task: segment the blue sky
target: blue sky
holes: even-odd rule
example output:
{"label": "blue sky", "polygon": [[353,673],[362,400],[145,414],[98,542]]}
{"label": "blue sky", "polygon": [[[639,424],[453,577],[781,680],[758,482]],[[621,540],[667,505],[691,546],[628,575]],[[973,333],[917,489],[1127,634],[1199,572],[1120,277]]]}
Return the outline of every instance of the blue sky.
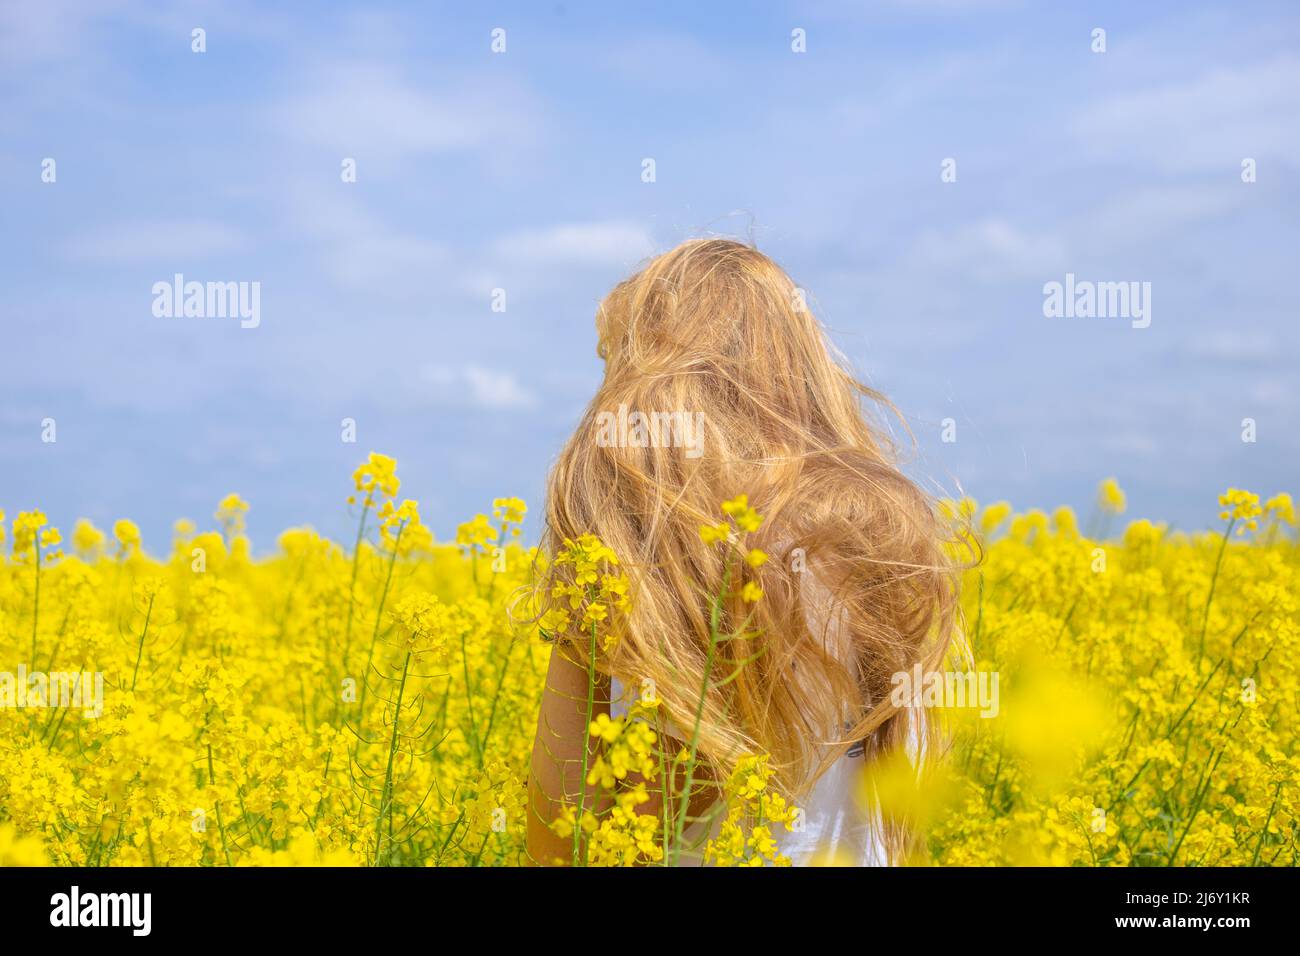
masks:
{"label": "blue sky", "polygon": [[[1129,493],[1130,514],[1206,527],[1224,486],[1300,493],[1300,347],[1294,282],[1300,241],[1300,14],[1293,3],[1025,3],[972,0],[782,4],[407,4],[58,2],[0,3],[0,507],[11,514],[39,505],[65,531],[82,515],[103,526],[129,515],[159,550],[178,516],[208,525],[217,500],[233,489],[251,501],[250,534],[263,551],[283,528],[304,523],[344,538],[350,471],[371,449],[388,453],[438,536],[507,493],[539,506],[547,468],[601,379],[591,316],[601,296],[645,257],[692,236],[719,234],[751,239],[790,270],[858,372],[899,404],[919,442],[909,470],[944,488],[1021,506],[1090,505],[1097,480],[1114,474]],[[180,272],[192,280],[261,282],[261,324],[153,317],[151,286]],[[1043,317],[1043,283],[1078,278],[1152,283],[1152,323]],[[358,444],[340,441],[342,418],[358,421]],[[342,158],[356,158],[357,183],[341,182]],[[507,290],[507,312],[490,310],[492,288]],[[191,52],[193,28],[206,29],[207,53]],[[506,29],[506,53],[489,50],[494,27]],[[791,52],[792,29],[806,30],[807,53]],[[956,159],[957,182],[940,182],[943,159]],[[1240,441],[1245,417],[1256,419],[1257,442]],[[44,158],[56,160],[57,182],[40,181]],[[57,442],[41,442],[43,419],[56,420]],[[957,442],[940,441],[943,419],[955,419]],[[1245,157],[1256,160],[1257,182],[1240,181]],[[1091,52],[1095,27],[1106,29],[1106,53]],[[645,157],[656,160],[656,182],[641,182]]]}

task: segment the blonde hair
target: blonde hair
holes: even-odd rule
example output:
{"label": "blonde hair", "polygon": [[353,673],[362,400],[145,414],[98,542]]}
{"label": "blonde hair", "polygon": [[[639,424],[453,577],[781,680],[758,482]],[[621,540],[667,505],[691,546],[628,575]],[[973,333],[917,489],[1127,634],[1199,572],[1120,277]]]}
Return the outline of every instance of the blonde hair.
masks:
{"label": "blonde hair", "polygon": [[[599,306],[596,321],[606,377],[549,476],[544,553],[555,553],[565,540],[592,531],[618,554],[634,585],[621,641],[598,661],[599,669],[635,687],[650,679],[666,712],[690,734],[704,681],[712,596],[722,578],[725,551],[701,541],[700,526],[720,521],[719,502],[743,492],[766,520],[749,541],[772,558],[756,574],[766,595],[754,605],[724,604],[724,631],[752,615],[752,640],[721,643],[700,725],[699,752],[717,777],[725,778],[739,756],[770,753],[780,786],[793,798],[805,793],[836,758],[863,742],[872,758],[908,745],[924,749],[926,730],[890,704],[891,676],[914,666],[936,667],[954,633],[957,610],[957,577],[932,500],[898,469],[893,445],[863,407],[893,409],[884,397],[856,380],[833,355],[824,332],[786,272],[756,249],[731,240],[705,239],[684,242],[618,285]],[[704,415],[703,455],[691,458],[682,448],[630,447],[599,440],[601,413],[620,409]],[[902,851],[908,835],[888,822],[883,835],[893,857]]]}

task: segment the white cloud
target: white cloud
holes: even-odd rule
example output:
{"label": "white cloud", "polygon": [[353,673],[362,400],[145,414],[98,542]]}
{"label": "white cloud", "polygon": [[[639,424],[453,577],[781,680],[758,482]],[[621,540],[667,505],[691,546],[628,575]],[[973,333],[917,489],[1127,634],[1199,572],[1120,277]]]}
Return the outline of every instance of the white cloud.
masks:
{"label": "white cloud", "polygon": [[600,45],[597,57],[603,69],[642,89],[692,93],[704,88],[715,90],[732,82],[738,76],[733,67],[708,46],[695,37],[683,34],[642,34],[618,45]]}
{"label": "white cloud", "polygon": [[1268,366],[1288,362],[1290,350],[1273,334],[1243,334],[1239,331],[1222,331],[1196,335],[1189,339],[1180,351],[1189,358],[1219,364]]}
{"label": "white cloud", "polygon": [[970,13],[997,12],[1022,8],[1025,0],[888,0],[875,4],[865,4],[858,0],[817,0],[807,6],[808,13],[822,19],[853,21],[879,17],[881,7],[891,8],[897,13],[907,16],[926,15],[944,15]]}
{"label": "white cloud", "polygon": [[1098,436],[1098,446],[1104,450],[1126,456],[1133,456],[1148,459],[1155,459],[1163,450],[1162,445],[1148,434],[1127,428],[1122,428],[1118,430],[1103,432]]}
{"label": "white cloud", "polygon": [[437,86],[405,77],[387,65],[362,62],[337,64],[313,72],[314,79],[304,89],[272,106],[268,122],[305,142],[333,149],[341,156],[356,157],[361,165],[368,159],[384,161],[469,150],[498,151],[531,142],[538,132],[531,95],[519,88],[480,77]]}
{"label": "white cloud", "polygon": [[1194,80],[1113,96],[1083,111],[1071,125],[1074,136],[1086,150],[1096,155],[1127,158],[1144,165],[1155,164],[1167,169],[1224,169],[1229,176],[1236,175],[1242,157],[1274,157],[1294,165],[1300,150],[1300,126],[1294,119],[1300,112],[1300,59],[1284,57],[1246,67],[1212,70]]}
{"label": "white cloud", "polygon": [[453,274],[451,253],[440,243],[423,237],[393,234],[389,235],[362,235],[338,241],[327,252],[334,278],[342,284],[371,291],[378,295],[389,293],[421,292],[427,295],[432,287],[436,289],[444,285],[445,277]]}
{"label": "white cloud", "polygon": [[452,403],[466,403],[479,407],[497,409],[534,407],[537,403],[537,397],[518,381],[511,372],[489,369],[472,363],[458,369],[452,369],[442,366],[431,365],[422,368],[422,376],[425,382],[433,386]]}
{"label": "white cloud", "polygon": [[326,187],[314,184],[297,186],[283,195],[284,213],[282,220],[297,235],[318,247],[321,278],[337,286],[364,290],[381,299],[427,296],[431,289],[441,292],[452,290],[484,295],[484,286],[470,284],[474,276],[468,275],[461,251],[427,234],[413,232],[396,227],[359,198],[360,194],[348,187]]}
{"label": "white cloud", "polygon": [[1242,204],[1241,185],[1234,185],[1230,168],[1226,180],[1218,185],[1176,185],[1147,187],[1121,193],[1080,216],[1070,229],[1088,237],[1094,245],[1111,249],[1126,244],[1142,244],[1181,232],[1190,226],[1240,210]]}
{"label": "white cloud", "polygon": [[654,253],[655,245],[648,230],[638,224],[622,221],[560,224],[545,228],[516,232],[497,241],[493,250],[500,256],[513,262],[546,265],[630,266]]}
{"label": "white cloud", "polygon": [[74,0],[44,0],[38,3],[0,3],[0,66],[16,66],[27,62],[58,58],[71,59],[78,55],[94,22],[101,19],[123,5],[119,2],[94,4],[79,3]]}
{"label": "white cloud", "polygon": [[527,407],[536,404],[536,398],[509,373],[495,371],[475,366],[468,366],[464,371],[464,377],[470,388],[471,395],[476,404],[487,407]]}
{"label": "white cloud", "polygon": [[1295,407],[1295,390],[1290,382],[1277,379],[1263,379],[1253,384],[1249,391],[1250,400],[1267,409],[1276,409],[1289,410]]}
{"label": "white cloud", "polygon": [[1063,242],[1053,235],[1031,233],[1003,219],[988,218],[944,231],[928,230],[920,235],[907,257],[907,265],[934,278],[955,271],[983,281],[993,281],[1054,273],[1063,267],[1065,252]]}
{"label": "white cloud", "polygon": [[165,259],[174,261],[201,258],[240,251],[248,247],[248,240],[244,233],[222,223],[200,220],[162,220],[123,223],[97,228],[68,242],[64,249],[72,258],[103,262],[141,262]]}

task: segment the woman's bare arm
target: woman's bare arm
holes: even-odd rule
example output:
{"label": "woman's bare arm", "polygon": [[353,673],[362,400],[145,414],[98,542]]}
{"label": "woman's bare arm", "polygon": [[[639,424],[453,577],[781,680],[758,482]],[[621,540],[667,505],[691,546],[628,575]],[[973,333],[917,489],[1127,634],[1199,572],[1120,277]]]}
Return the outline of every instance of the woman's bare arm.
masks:
{"label": "woman's bare arm", "polygon": [[[587,704],[589,675],[586,666],[573,658],[571,650],[559,645],[552,650],[537,725],[531,762],[527,840],[529,861],[535,865],[567,865],[572,860],[573,838],[557,836],[550,825],[565,804],[577,805],[581,792],[583,745],[587,748],[587,767],[593,766],[600,741],[588,735]],[[717,785],[707,765],[697,768],[687,819],[702,817],[718,799]],[[649,780],[634,772],[625,779],[624,786],[646,785],[650,800],[637,807],[638,813],[662,816],[664,781],[660,776]],[[610,685],[608,679],[597,674],[591,717],[610,713]],[[596,793],[589,786],[585,800],[586,812],[598,814],[609,808],[612,797],[608,792]],[[685,745],[669,736],[658,741],[670,760]],[[685,787],[685,767],[678,766],[672,791],[679,794]]]}
{"label": "woman's bare arm", "polygon": [[[595,762],[595,743],[589,734],[587,713],[589,680],[588,668],[574,659],[567,648],[556,645],[551,654],[538,720],[531,762],[527,832],[528,857],[536,865],[564,865],[572,860],[572,840],[555,834],[550,825],[565,804],[577,805],[583,791],[582,770],[585,747],[588,768]],[[609,681],[597,674],[591,719],[602,713],[609,714]],[[599,811],[592,789],[588,788],[586,802],[587,812]]]}

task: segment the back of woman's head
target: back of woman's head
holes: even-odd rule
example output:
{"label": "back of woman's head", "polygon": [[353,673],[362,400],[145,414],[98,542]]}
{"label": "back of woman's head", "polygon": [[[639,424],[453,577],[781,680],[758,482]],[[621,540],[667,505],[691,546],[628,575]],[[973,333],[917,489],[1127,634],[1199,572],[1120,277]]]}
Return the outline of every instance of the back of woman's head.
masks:
{"label": "back of woman's head", "polygon": [[[915,730],[889,702],[891,675],[940,658],[955,627],[955,576],[930,499],[896,467],[892,445],[869,416],[888,404],[838,362],[799,288],[769,257],[739,242],[709,239],[687,242],[658,257],[611,292],[597,310],[598,350],[606,364],[604,381],[553,469],[548,489],[546,550],[554,552],[563,540],[592,532],[617,554],[635,583],[624,634],[597,666],[637,687],[648,678],[668,715],[691,732],[706,668],[712,598],[723,578],[727,549],[701,540],[701,525],[720,522],[719,503],[742,493],[765,520],[745,544],[771,556],[758,572],[744,569],[766,592],[753,604],[733,596],[724,602],[722,630],[744,627],[749,638],[720,643],[699,728],[700,753],[722,777],[742,754],[769,753],[787,792],[801,794],[833,760],[864,739],[875,754],[904,744]],[[662,440],[668,424],[640,440],[611,440],[611,421],[624,423],[633,413],[680,426],[668,436],[690,437],[690,424],[703,423],[696,442]]]}

